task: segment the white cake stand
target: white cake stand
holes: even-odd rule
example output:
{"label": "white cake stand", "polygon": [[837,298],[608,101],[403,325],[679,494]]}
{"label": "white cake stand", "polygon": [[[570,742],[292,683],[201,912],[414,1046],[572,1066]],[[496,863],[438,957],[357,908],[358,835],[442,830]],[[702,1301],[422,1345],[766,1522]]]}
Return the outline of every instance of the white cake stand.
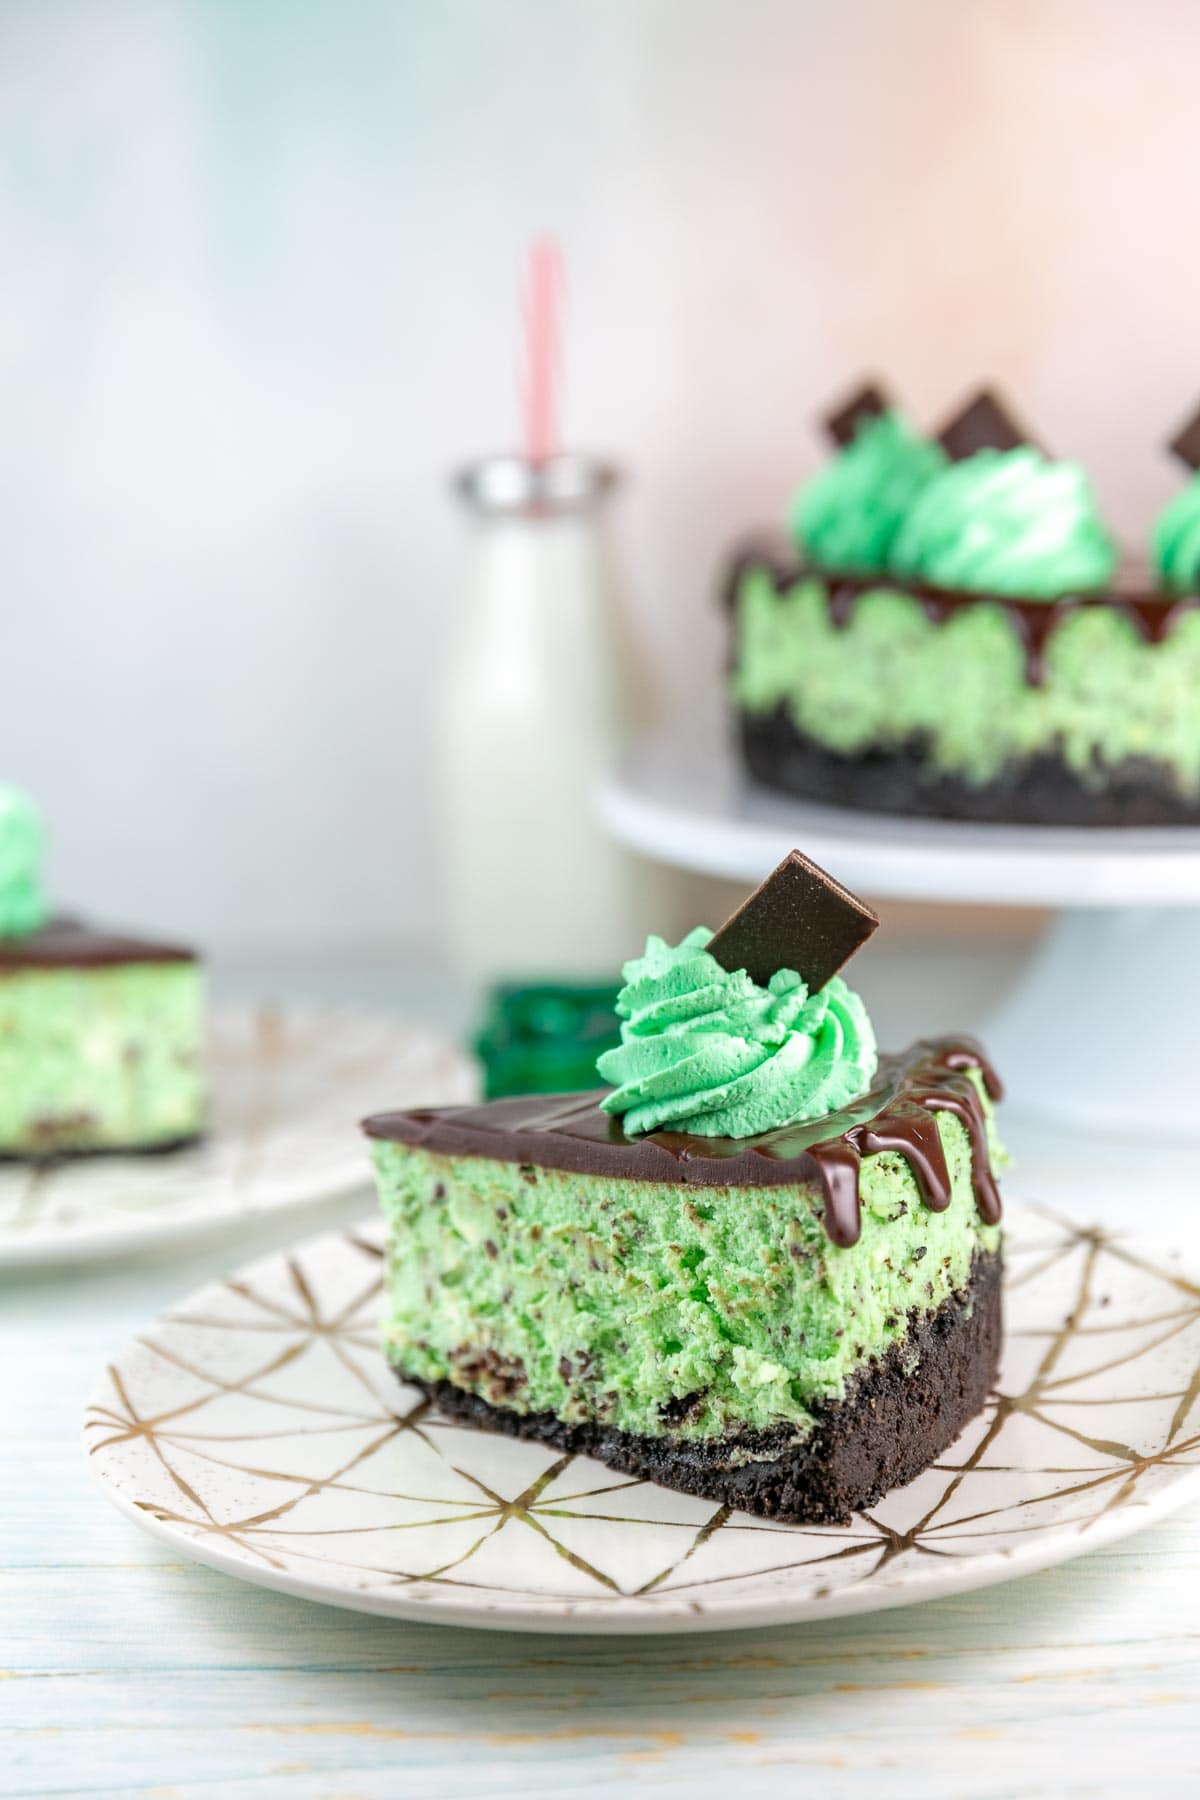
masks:
{"label": "white cake stand", "polygon": [[638,745],[600,792],[600,809],[607,827],[625,845],[674,867],[755,883],[795,846],[847,883],[879,898],[1054,907],[1059,914],[1016,989],[986,1027],[987,1041],[1016,1105],[1080,1128],[1200,1136],[1200,828],[1106,829],[1025,827],[909,819],[793,801],[745,781],[731,747],[713,736],[692,741],[677,736],[649,739]]}

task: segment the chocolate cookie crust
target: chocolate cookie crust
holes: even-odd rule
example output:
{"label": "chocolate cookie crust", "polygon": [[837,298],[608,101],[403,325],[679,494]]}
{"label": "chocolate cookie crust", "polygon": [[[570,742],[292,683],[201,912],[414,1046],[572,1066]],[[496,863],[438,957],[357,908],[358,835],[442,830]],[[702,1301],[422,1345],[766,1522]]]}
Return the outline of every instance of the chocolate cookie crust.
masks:
{"label": "chocolate cookie crust", "polygon": [[550,1412],[524,1414],[492,1404],[445,1381],[413,1380],[397,1367],[398,1378],[421,1389],[445,1416],[477,1427],[591,1457],[616,1470],[740,1510],[789,1523],[839,1523],[915,1477],[936,1459],[980,1410],[995,1379],[1001,1344],[1001,1259],[999,1253],[977,1254],[967,1286],[931,1314],[912,1313],[907,1335],[852,1379],[842,1400],[816,1406],[816,1428],[797,1444],[792,1427],[731,1433],[717,1439],[693,1440],[671,1435],[671,1419],[665,1419],[663,1437],[631,1434],[596,1422],[566,1423]]}
{"label": "chocolate cookie crust", "polygon": [[1131,759],[1103,771],[1102,784],[1090,785],[1058,755],[1043,753],[1007,767],[998,778],[976,785],[950,775],[929,776],[929,761],[919,742],[845,755],[831,750],[796,728],[784,705],[765,715],[739,712],[738,723],[747,768],[761,784],[812,800],[863,810],[990,822],[1098,827],[1200,824],[1200,800],[1182,794],[1169,767],[1150,758]]}
{"label": "chocolate cookie crust", "polygon": [[[126,1146],[102,1146],[92,1149],[70,1147],[54,1148],[54,1135],[58,1127],[52,1124],[47,1131],[47,1148],[32,1147],[20,1152],[0,1151],[0,1166],[19,1163],[49,1169],[59,1164],[118,1157],[123,1158],[134,1157],[139,1159],[160,1158],[168,1159],[178,1153],[196,1146],[204,1141],[205,1132],[198,1131],[159,1142]],[[90,1120],[75,1120],[74,1125],[88,1125]]]}

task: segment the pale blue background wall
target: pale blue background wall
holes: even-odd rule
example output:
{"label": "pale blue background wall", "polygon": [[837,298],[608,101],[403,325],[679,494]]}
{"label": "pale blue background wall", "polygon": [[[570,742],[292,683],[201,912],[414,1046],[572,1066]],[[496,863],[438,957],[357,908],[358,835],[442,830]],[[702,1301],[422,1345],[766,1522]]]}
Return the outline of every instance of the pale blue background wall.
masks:
{"label": "pale blue background wall", "polygon": [[987,371],[1004,377],[1051,444],[1087,455],[1116,524],[1136,535],[1175,478],[1154,446],[1200,391],[1200,275],[1190,206],[1200,164],[1200,10],[1183,3],[1068,0],[964,6],[953,0],[592,0],[9,0],[0,10],[0,769],[36,789],[51,816],[59,891],[114,914],[195,932],[220,946],[389,944],[435,931],[437,886],[423,750],[456,542],[442,471],[511,433],[515,256],[531,229],[558,226],[571,271],[569,423],[575,441],[620,455],[636,473],[624,519],[643,646],[675,707],[705,703],[718,654],[709,580],[722,543],[746,521],[772,515],[815,454],[811,412],[866,364],[888,370],[927,418]]}

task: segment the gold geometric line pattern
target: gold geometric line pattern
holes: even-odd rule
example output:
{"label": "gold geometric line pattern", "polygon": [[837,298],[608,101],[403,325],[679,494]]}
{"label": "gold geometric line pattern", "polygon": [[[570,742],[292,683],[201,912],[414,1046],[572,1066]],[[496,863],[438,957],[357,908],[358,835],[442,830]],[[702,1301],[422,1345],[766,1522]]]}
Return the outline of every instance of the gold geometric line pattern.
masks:
{"label": "gold geometric line pattern", "polygon": [[1014,1558],[1048,1532],[1084,1534],[1103,1519],[1200,1466],[1200,1284],[1110,1233],[1023,1209],[1007,1246],[1009,1331],[1002,1375],[982,1414],[932,1469],[844,1527],[793,1527],[749,1518],[549,1450],[479,1433],[444,1419],[388,1371],[374,1341],[381,1286],[378,1233],[370,1227],[272,1258],[184,1303],[110,1368],[106,1394],[88,1413],[89,1450],[124,1499],[193,1544],[213,1543],[247,1563],[303,1577],[333,1598],[345,1591],[459,1592],[501,1605],[571,1608],[708,1609],[751,1592],[823,1597],[864,1585],[906,1583],[921,1569],[1000,1553]]}

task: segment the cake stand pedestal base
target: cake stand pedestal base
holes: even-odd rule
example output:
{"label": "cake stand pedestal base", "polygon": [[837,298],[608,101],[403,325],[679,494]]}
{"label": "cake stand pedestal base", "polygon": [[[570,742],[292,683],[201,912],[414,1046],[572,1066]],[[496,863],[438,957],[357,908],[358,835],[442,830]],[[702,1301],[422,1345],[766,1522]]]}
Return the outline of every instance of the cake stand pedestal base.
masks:
{"label": "cake stand pedestal base", "polygon": [[1023,1111],[1053,1118],[1079,1128],[1183,1136],[1200,1136],[1200,909],[1193,907],[1069,908],[1058,915],[1011,995],[985,1028],[984,1039],[1013,1103]]}

